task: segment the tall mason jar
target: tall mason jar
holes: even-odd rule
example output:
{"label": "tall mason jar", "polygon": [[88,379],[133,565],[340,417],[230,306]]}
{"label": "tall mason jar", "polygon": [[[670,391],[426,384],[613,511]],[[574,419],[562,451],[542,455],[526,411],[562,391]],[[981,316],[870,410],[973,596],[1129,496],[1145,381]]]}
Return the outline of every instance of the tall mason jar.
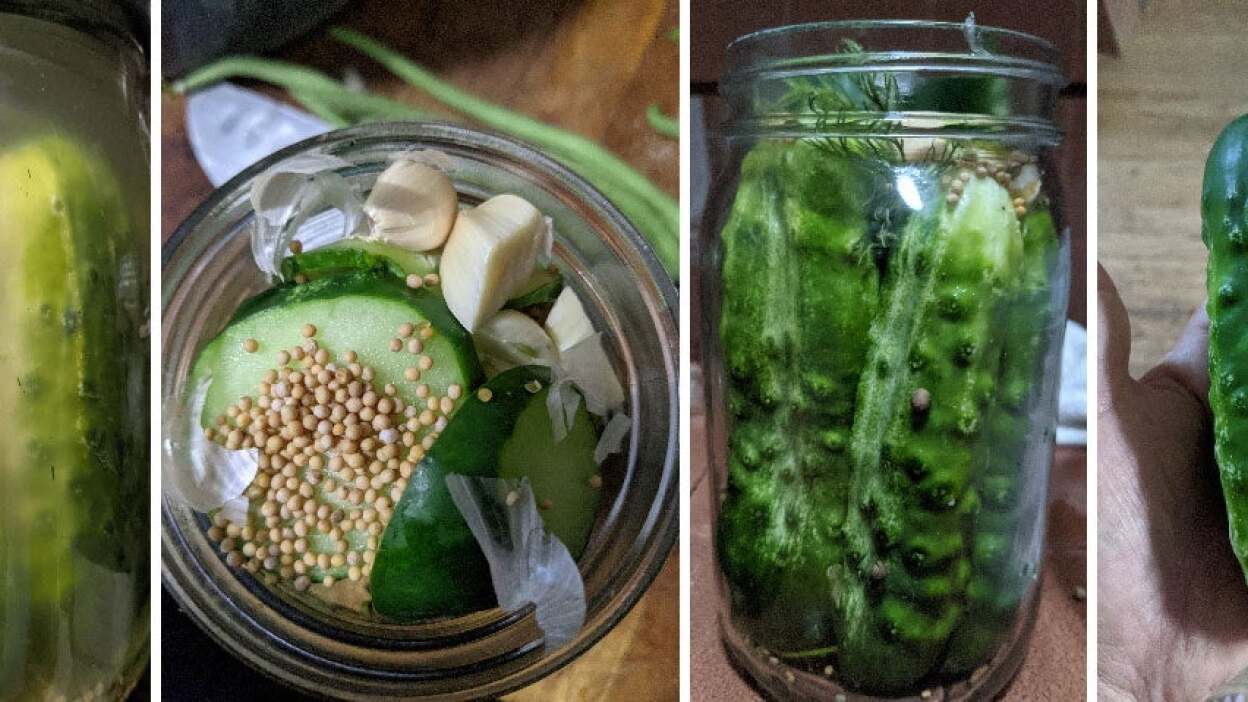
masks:
{"label": "tall mason jar", "polygon": [[783,700],[885,698],[985,699],[1001,689],[1018,667],[1034,617],[1069,277],[1068,235],[1060,225],[1052,152],[1060,136],[1051,119],[1062,80],[1055,47],[1037,37],[968,23],[836,22],[784,27],[743,36],[730,45],[722,91],[732,115],[719,134],[726,158],[699,243],[709,446],[718,491],[715,532],[723,637],[734,663],[771,697]]}
{"label": "tall mason jar", "polygon": [[116,700],[128,694],[147,662],[149,621],[149,518],[147,276],[149,225],[147,81],[143,52],[118,4],[86,0],[11,0],[0,7],[0,237],[6,247],[0,261],[0,421],[6,429],[0,440],[0,700]]}

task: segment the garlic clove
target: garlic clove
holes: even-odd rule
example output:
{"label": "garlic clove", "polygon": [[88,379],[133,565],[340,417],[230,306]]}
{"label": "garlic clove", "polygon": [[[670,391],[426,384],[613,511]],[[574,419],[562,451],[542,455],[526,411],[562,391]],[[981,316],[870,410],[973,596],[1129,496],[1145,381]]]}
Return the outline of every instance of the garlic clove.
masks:
{"label": "garlic clove", "polygon": [[493,197],[474,208],[459,213],[444,248],[439,268],[444,298],[453,314],[470,332],[474,332],[487,320],[501,310],[506,302],[528,279],[536,265],[544,240],[547,227],[542,215],[531,203],[516,195],[504,194]]}
{"label": "garlic clove", "polygon": [[416,251],[429,251],[442,246],[452,230],[458,211],[457,194],[451,181],[444,173],[427,165],[410,160],[398,160],[389,166],[377,179],[364,205],[364,211],[371,221],[370,235],[378,239]]}

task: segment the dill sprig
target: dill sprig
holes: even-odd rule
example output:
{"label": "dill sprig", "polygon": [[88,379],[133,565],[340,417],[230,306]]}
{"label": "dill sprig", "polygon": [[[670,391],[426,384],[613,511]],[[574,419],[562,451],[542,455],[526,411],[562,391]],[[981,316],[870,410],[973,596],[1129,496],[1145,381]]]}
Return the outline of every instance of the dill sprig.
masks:
{"label": "dill sprig", "polygon": [[[783,101],[793,107],[802,106],[810,114],[815,115],[814,128],[816,132],[837,134],[811,139],[814,145],[836,157],[875,160],[894,165],[916,159],[906,157],[904,140],[899,136],[888,136],[902,130],[902,126],[889,116],[903,107],[903,99],[897,78],[892,72],[854,72],[848,76],[820,77],[790,82],[790,93]],[[955,165],[962,146],[953,140],[930,146],[922,161],[940,171]],[[865,64],[865,53],[862,46],[853,40],[844,39],[838,48],[838,53],[846,55],[852,63]]]}

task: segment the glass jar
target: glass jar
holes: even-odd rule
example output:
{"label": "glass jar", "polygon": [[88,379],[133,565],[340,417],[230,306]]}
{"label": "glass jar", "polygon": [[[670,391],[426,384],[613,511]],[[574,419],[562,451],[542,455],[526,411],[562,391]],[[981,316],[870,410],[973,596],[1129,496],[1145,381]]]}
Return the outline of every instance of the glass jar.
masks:
{"label": "glass jar", "polygon": [[146,76],[143,52],[130,33],[126,18],[86,2],[7,2],[0,15],[0,227],[6,247],[1,269],[0,317],[6,322],[0,350],[8,380],[0,391],[0,412],[6,427],[0,470],[0,700],[111,700],[127,696],[147,662],[149,630],[149,482],[147,290],[148,284],[149,189]]}
{"label": "glass jar", "polygon": [[[574,640],[556,650],[546,650],[531,607],[514,612],[494,610],[409,625],[391,623],[369,613],[295,597],[292,591],[269,587],[242,568],[230,568],[206,534],[210,520],[167,494],[162,501],[162,560],[164,585],[201,627],[248,664],[293,687],[320,696],[355,699],[483,699],[502,695],[547,675],[583,653],[627,613],[654,579],[676,540],[678,521],[677,325],[675,289],[649,247],[634,228],[591,186],[548,157],[511,139],[454,125],[423,123],[368,124],[334,132],[293,145],[252,166],[220,188],[182,224],[164,247],[162,274],[162,399],[167,421],[186,421],[190,369],[198,349],[221,329],[243,300],[270,286],[251,259],[249,238],[254,214],[249,197],[252,179],[283,159],[310,154],[330,154],[352,164],[338,170],[363,198],[396,153],[413,149],[439,150],[462,203],[473,205],[501,192],[521,195],[554,221],[554,260],[608,343],[623,385],[632,424],[625,451],[603,464],[603,501],[590,540],[578,562],[585,585],[588,615]],[[297,236],[307,250],[342,236],[332,212],[311,218]],[[189,459],[187,447],[165,441],[163,470],[185,470]]]}
{"label": "glass jar", "polygon": [[836,22],[784,27],[743,36],[730,45],[722,91],[732,115],[719,134],[727,155],[700,243],[709,451],[719,493],[715,529],[723,637],[733,662],[773,698],[791,700],[927,695],[938,699],[988,699],[1005,685],[1021,661],[1036,600],[1069,274],[1068,234],[1060,228],[1051,154],[1060,136],[1051,118],[1062,82],[1053,45],[1017,32],[964,23]]}

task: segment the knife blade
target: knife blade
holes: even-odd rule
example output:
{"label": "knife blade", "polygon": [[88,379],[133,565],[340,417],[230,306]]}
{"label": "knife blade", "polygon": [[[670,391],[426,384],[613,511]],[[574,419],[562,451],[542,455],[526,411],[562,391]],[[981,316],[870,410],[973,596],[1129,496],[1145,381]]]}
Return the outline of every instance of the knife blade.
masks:
{"label": "knife blade", "polygon": [[196,160],[214,186],[219,186],[252,164],[280,149],[307,138],[329,131],[329,126],[317,117],[252,90],[224,82],[191,94],[187,102],[186,119],[189,141]]}

